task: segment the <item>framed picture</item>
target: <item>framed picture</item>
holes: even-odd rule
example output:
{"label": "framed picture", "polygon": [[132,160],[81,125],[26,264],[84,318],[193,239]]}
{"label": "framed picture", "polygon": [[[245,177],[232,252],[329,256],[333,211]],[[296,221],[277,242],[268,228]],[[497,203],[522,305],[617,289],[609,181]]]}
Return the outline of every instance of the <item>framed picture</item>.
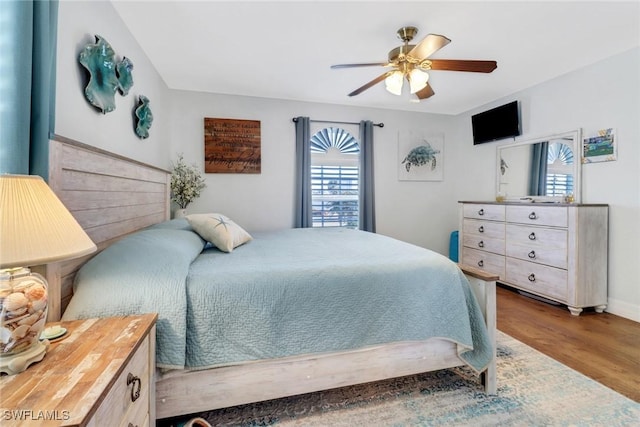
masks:
{"label": "framed picture", "polygon": [[204,149],[205,173],[228,173],[261,174],[261,132],[260,121],[217,118],[204,118]]}
{"label": "framed picture", "polygon": [[615,131],[611,128],[603,129],[598,131],[596,136],[583,139],[583,150],[582,163],[589,163],[611,161],[617,160],[617,142],[615,138]]}
{"label": "framed picture", "polygon": [[427,133],[426,131],[404,130],[400,130],[398,138],[398,179],[401,181],[442,181],[444,176],[443,172],[444,166],[444,134],[440,133]]}

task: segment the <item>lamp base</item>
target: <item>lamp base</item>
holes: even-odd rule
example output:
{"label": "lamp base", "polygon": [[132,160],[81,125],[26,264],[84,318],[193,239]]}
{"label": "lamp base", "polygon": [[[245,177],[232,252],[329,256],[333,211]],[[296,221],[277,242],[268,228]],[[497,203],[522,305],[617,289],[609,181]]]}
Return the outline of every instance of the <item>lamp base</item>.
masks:
{"label": "lamp base", "polygon": [[20,353],[6,356],[0,356],[0,373],[4,373],[9,375],[13,375],[24,371],[32,364],[41,361],[45,355],[49,345],[49,341],[45,340],[44,342],[38,342],[28,349]]}

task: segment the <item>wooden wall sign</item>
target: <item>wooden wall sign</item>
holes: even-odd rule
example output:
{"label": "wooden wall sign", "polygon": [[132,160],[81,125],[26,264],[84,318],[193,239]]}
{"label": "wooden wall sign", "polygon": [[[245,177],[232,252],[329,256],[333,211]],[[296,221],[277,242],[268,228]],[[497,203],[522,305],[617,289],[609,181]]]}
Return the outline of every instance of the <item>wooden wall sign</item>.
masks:
{"label": "wooden wall sign", "polygon": [[261,173],[261,144],[260,121],[230,119],[204,118],[204,139],[205,173]]}

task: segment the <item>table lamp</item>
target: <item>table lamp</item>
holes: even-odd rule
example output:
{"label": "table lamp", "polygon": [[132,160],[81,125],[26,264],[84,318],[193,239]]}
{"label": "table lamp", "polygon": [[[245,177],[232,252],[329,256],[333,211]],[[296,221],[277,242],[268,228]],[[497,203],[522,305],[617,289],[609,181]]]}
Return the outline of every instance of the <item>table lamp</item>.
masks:
{"label": "table lamp", "polygon": [[48,341],[40,342],[40,336],[47,320],[48,297],[47,282],[42,276],[29,270],[28,266],[40,265],[86,255],[96,251],[96,246],[66,208],[41,177],[29,175],[0,175],[0,372],[12,375],[24,371],[30,365],[43,359],[47,349]]}

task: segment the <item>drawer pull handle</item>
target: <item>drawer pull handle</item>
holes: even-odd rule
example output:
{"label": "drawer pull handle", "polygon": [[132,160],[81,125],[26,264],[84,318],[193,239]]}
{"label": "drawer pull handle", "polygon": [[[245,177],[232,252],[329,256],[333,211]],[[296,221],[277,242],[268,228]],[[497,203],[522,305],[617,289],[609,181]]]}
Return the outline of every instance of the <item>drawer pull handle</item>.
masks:
{"label": "drawer pull handle", "polygon": [[535,251],[533,250],[528,253],[528,257],[531,259],[535,259],[536,257]]}
{"label": "drawer pull handle", "polygon": [[528,280],[531,282],[535,282],[536,280],[535,275],[536,274],[532,273],[528,276]]}
{"label": "drawer pull handle", "polygon": [[478,243],[478,247],[482,248],[484,247],[484,243],[485,242],[481,241]]}
{"label": "drawer pull handle", "polygon": [[533,232],[528,236],[529,240],[533,240],[532,241],[536,240],[536,236],[534,232]]}
{"label": "drawer pull handle", "polygon": [[130,421],[128,424],[128,427],[138,427],[138,425],[133,425]]}
{"label": "drawer pull handle", "polygon": [[480,267],[483,267],[484,265],[484,264],[483,260],[481,260],[476,264]]}
{"label": "drawer pull handle", "polygon": [[528,219],[534,220],[538,219],[538,217],[535,212],[531,212],[528,217],[530,218]]}
{"label": "drawer pull handle", "polygon": [[483,216],[484,214],[484,209],[480,209],[478,212],[478,215]]}
{"label": "drawer pull handle", "polygon": [[484,227],[482,226],[481,225],[478,229],[479,232],[482,233],[484,232]]}
{"label": "drawer pull handle", "polygon": [[141,381],[139,377],[133,375],[133,374],[129,373],[127,377],[127,386],[133,384],[131,392],[131,401],[134,402],[140,397],[141,385]]}

